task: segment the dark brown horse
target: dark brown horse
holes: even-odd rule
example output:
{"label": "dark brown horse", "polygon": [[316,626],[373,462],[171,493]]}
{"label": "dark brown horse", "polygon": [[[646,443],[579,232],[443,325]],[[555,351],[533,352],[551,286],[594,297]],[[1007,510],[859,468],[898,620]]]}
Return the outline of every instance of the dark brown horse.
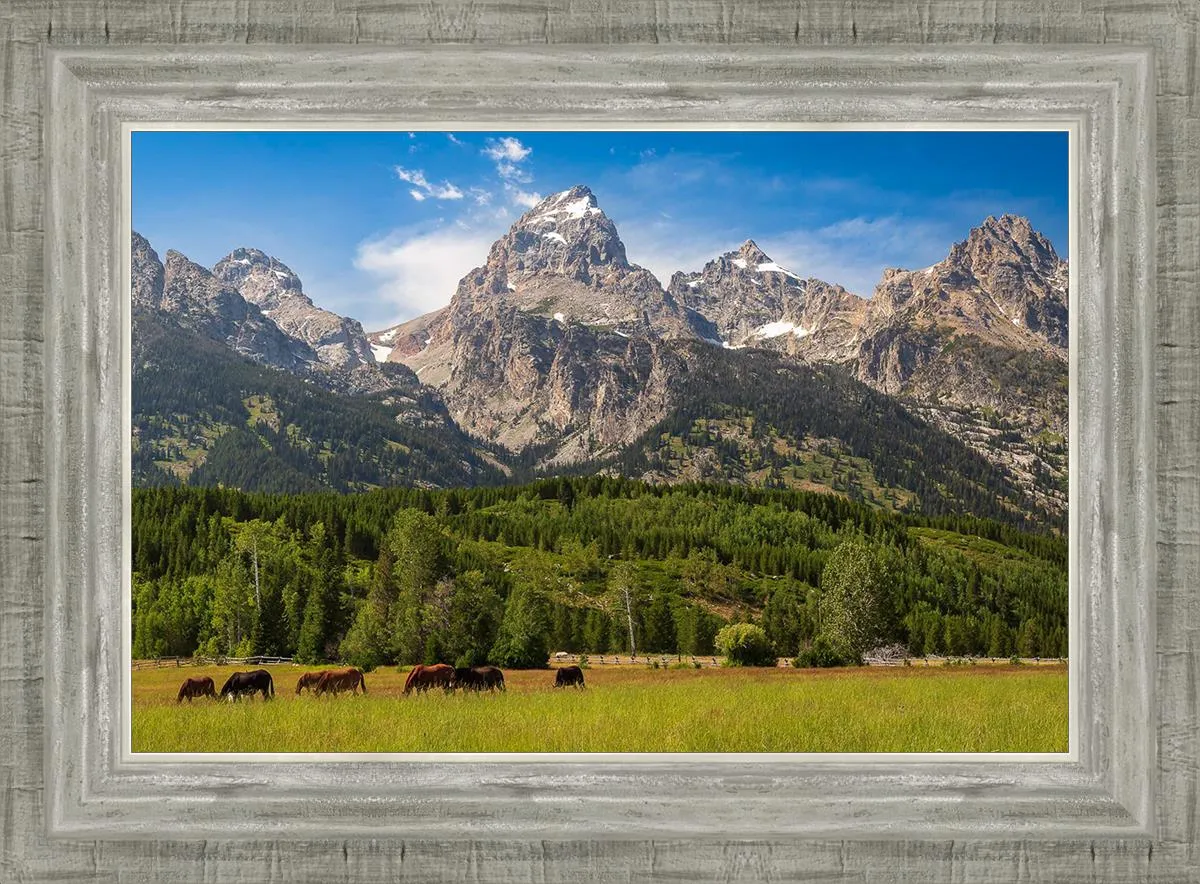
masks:
{"label": "dark brown horse", "polygon": [[347,690],[354,694],[357,688],[361,688],[363,695],[367,692],[363,672],[353,667],[339,670],[330,670],[323,673],[314,688],[314,694],[319,695],[329,692],[336,694]]}
{"label": "dark brown horse", "polygon": [[412,691],[423,692],[432,687],[440,687],[447,691],[452,689],[455,670],[450,665],[438,663],[430,666],[416,665],[409,673],[402,693],[406,695]]}
{"label": "dark brown horse", "polygon": [[262,693],[264,700],[268,700],[274,696],[273,680],[269,672],[265,668],[252,671],[233,673],[225,683],[219,693],[222,698],[228,697],[230,701],[236,701],[244,694]]}
{"label": "dark brown horse", "polygon": [[584,677],[582,669],[576,665],[561,667],[557,670],[555,680],[555,687],[576,686],[582,688],[585,686],[584,681]]}
{"label": "dark brown horse", "polygon": [[468,668],[455,668],[453,687],[479,691],[488,690],[505,690],[504,676],[501,670],[494,666],[481,666]]}
{"label": "dark brown horse", "polygon": [[186,678],[179,690],[177,697],[177,704],[186,698],[190,702],[195,697],[207,696],[214,699],[216,698],[215,684],[212,678],[208,677]]}
{"label": "dark brown horse", "polygon": [[321,678],[333,670],[319,670],[321,671],[305,672],[300,675],[295,691],[296,695],[300,695],[305,687],[313,691]]}

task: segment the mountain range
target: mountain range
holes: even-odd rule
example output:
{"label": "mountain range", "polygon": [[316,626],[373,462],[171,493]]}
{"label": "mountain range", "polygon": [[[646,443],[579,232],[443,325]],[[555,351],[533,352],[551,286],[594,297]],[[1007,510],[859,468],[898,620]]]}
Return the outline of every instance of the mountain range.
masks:
{"label": "mountain range", "polygon": [[781,266],[751,240],[693,270],[675,272],[666,285],[629,259],[615,225],[586,186],[578,186],[542,199],[493,244],[482,264],[465,272],[445,308],[374,333],[313,303],[290,267],[254,248],[238,248],[207,269],[170,250],[163,261],[143,237],[133,235],[135,481],[233,485],[268,490],[355,490],[388,484],[471,485],[559,473],[605,472],[660,482],[720,481],[825,490],[895,509],[983,516],[1056,531],[1065,525],[1068,350],[1068,266],[1024,217],[988,217],[931,268],[886,270],[870,299]]}

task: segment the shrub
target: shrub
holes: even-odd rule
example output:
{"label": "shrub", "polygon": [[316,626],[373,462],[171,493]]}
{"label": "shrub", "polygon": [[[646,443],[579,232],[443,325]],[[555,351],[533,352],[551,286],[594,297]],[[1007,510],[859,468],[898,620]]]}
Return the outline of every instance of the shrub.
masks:
{"label": "shrub", "polygon": [[1021,659],[1018,655],[1014,654],[1010,659],[1010,665],[1018,666],[1023,664]]}
{"label": "shrub", "polygon": [[577,665],[582,669],[590,668],[589,660],[588,656],[585,654],[581,654]]}
{"label": "shrub", "polygon": [[807,647],[802,649],[796,658],[792,661],[792,665],[797,668],[826,668],[861,665],[862,659],[843,646],[831,640],[828,636],[821,634],[816,637]]}
{"label": "shrub", "polygon": [[765,632],[761,627],[747,623],[739,623],[726,626],[717,633],[715,643],[717,649],[726,659],[728,665],[737,666],[774,666],[776,662],[775,652]]}

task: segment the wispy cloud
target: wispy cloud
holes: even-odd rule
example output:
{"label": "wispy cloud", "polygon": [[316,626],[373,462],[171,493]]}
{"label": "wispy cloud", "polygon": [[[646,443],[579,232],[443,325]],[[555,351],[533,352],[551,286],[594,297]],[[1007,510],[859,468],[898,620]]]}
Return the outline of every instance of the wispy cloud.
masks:
{"label": "wispy cloud", "polygon": [[519,163],[525,160],[532,152],[532,148],[525,145],[518,139],[514,137],[503,137],[499,139],[489,139],[482,153],[495,161],[506,161],[512,163]]}
{"label": "wispy cloud", "polygon": [[509,197],[512,204],[519,207],[527,209],[532,208],[538,204],[543,198],[541,194],[534,192],[528,192],[510,184],[505,184],[505,190]]}
{"label": "wispy cloud", "polygon": [[489,139],[486,146],[481,153],[494,162],[497,175],[505,182],[505,188],[513,198],[514,204],[525,205],[518,200],[524,192],[512,185],[533,183],[534,177],[531,171],[523,165],[532,153],[532,148],[525,145],[518,139],[513,137],[504,137],[497,139]]}
{"label": "wispy cloud", "polygon": [[441,200],[461,200],[464,196],[463,191],[449,181],[439,185],[431,184],[426,178],[423,170],[417,169],[411,170],[396,165],[395,172],[400,180],[415,186],[409,191],[414,200],[421,201],[430,198]]}
{"label": "wispy cloud", "polygon": [[382,238],[363,242],[358,246],[354,263],[356,268],[369,274],[377,280],[377,298],[388,306],[389,323],[406,320],[445,306],[450,300],[460,279],[473,268],[484,264],[495,233],[456,226],[414,234],[410,231],[396,231]]}
{"label": "wispy cloud", "polygon": [[747,239],[753,239],[774,261],[804,277],[814,277],[840,285],[861,296],[870,297],[885,268],[895,266],[913,269],[930,264],[946,256],[952,244],[966,232],[955,230],[953,225],[896,215],[877,218],[857,217],[822,226],[801,227],[769,232],[747,228],[735,232],[716,230],[709,226],[680,223],[661,216],[632,219],[618,223],[631,260],[651,270],[665,286],[675,271],[695,272],[715,257],[738,248]]}

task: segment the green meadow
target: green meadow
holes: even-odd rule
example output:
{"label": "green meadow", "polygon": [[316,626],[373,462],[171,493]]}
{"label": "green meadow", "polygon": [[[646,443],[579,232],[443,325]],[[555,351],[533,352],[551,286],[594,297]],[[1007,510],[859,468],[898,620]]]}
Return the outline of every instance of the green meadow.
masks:
{"label": "green meadow", "polygon": [[587,688],[555,689],[553,669],[507,671],[505,693],[402,695],[405,672],[389,666],[367,674],[368,694],[318,697],[293,693],[303,666],[271,666],[277,698],[226,703],[205,699],[176,704],[176,691],[185,676],[211,675],[219,688],[233,667],[189,667],[133,671],[132,748],[134,752],[1041,752],[1068,751],[1068,678],[1065,664],[961,666],[866,667],[826,670],[751,668],[653,669],[642,666],[596,666],[586,669]]}

